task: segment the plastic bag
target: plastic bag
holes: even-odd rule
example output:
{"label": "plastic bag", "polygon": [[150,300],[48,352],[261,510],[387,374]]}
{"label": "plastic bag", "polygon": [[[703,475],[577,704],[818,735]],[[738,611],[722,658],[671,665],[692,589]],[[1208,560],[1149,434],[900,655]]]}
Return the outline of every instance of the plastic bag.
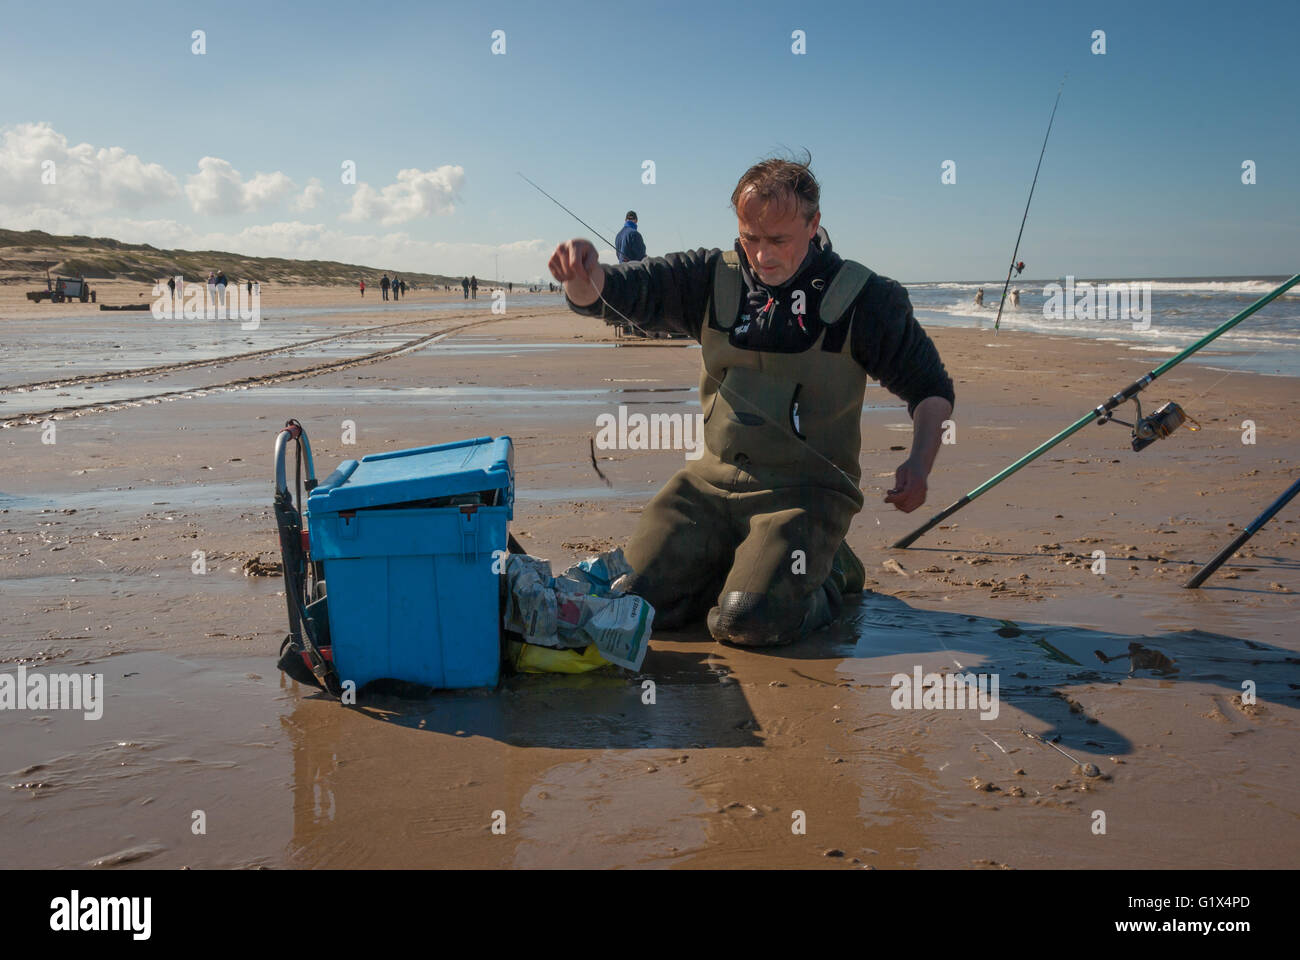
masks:
{"label": "plastic bag", "polygon": [[509,660],[519,673],[552,673],[581,674],[606,666],[610,663],[602,658],[593,643],[581,651],[574,649],[555,649],[528,643],[509,641]]}
{"label": "plastic bag", "polygon": [[526,641],[547,646],[563,646],[558,637],[557,605],[549,561],[522,554],[508,554],[506,562],[508,600],[504,623],[506,629],[520,634]]}
{"label": "plastic bag", "polygon": [[642,597],[614,593],[609,585],[631,569],[619,548],[575,564],[558,577],[551,577],[549,561],[521,554],[508,555],[506,568],[509,596],[504,622],[505,628],[520,634],[529,645],[564,650],[596,650],[603,660],[638,671],[648,648],[654,610]]}

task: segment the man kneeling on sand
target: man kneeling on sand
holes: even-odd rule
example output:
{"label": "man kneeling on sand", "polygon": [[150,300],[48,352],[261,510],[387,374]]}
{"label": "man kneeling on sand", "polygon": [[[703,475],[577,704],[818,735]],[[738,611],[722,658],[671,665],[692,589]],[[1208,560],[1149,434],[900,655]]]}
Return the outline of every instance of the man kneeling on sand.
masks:
{"label": "man kneeling on sand", "polygon": [[933,344],[915,319],[903,286],[833,252],[826,231],[820,230],[819,187],[807,164],[773,158],[753,166],[741,177],[731,197],[740,232],[733,251],[696,250],[615,265],[601,265],[592,243],[578,238],[559,245],[548,264],[575,313],[632,321],[645,330],[685,333],[702,343],[701,401],[705,419],[705,451],[671,479],[646,507],[624,554],[634,571],[615,585],[652,603],[656,629],[679,629],[704,617],[714,639],[739,645],[768,646],[787,643],[836,620],[845,595],[861,594],[865,571],[844,540],[853,516],[861,510],[860,421],[867,379],[874,378],[906,402],[913,421],[913,445],[884,501],[908,513],[925,503],[928,479],[954,399],[954,388]]}

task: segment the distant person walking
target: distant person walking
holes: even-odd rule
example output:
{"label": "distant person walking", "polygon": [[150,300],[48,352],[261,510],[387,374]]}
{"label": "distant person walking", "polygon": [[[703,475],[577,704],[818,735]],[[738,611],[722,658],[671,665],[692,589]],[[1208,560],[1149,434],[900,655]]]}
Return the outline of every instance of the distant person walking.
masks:
{"label": "distant person walking", "polygon": [[393,300],[398,300],[401,291],[400,280],[395,276],[392,281],[391,289]]}
{"label": "distant person walking", "polygon": [[978,307],[982,307],[984,304],[984,288],[978,288],[974,298],[974,304]]}
{"label": "distant person walking", "polygon": [[389,298],[390,280],[385,273],[381,278],[380,282],[382,298],[386,302]]}
{"label": "distant person walking", "polygon": [[364,279],[361,279],[359,282],[360,295],[364,298],[366,286]]}
{"label": "distant person walking", "polygon": [[638,228],[637,214],[633,211],[628,211],[625,217],[625,224],[616,236],[615,245],[619,262],[639,261],[646,258],[646,247]]}
{"label": "distant person walking", "polygon": [[471,299],[477,299],[478,282],[476,276],[472,275],[471,274],[470,281]]}
{"label": "distant person walking", "polygon": [[206,281],[206,290],[209,303],[216,304],[216,277],[215,273],[210,271]]}
{"label": "distant person walking", "polygon": [[400,288],[402,297],[406,297],[408,287],[404,280],[400,282]]}
{"label": "distant person walking", "polygon": [[463,277],[461,283],[463,291],[463,296],[465,300],[469,298],[469,277]]}

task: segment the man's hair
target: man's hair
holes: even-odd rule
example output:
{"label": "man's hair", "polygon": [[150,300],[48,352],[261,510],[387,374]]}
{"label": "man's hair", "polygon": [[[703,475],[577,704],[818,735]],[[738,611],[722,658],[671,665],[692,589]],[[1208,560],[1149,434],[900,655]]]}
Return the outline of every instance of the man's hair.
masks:
{"label": "man's hair", "polygon": [[801,160],[774,157],[766,159],[750,167],[739,180],[731,198],[732,210],[738,212],[738,204],[747,193],[752,193],[753,197],[766,205],[773,202],[786,203],[790,197],[794,197],[806,222],[810,221],[819,209],[820,191],[819,183],[810,169],[811,155],[805,150],[805,159]]}

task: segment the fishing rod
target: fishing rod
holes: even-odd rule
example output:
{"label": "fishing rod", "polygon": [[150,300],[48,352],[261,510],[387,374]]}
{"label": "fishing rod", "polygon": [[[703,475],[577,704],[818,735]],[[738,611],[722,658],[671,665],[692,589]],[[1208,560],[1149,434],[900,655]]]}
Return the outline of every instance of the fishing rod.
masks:
{"label": "fishing rod", "polygon": [[1300,493],[1300,480],[1296,480],[1279,498],[1254,520],[1213,558],[1197,571],[1183,587],[1189,589],[1196,589],[1236,552],[1285,506]]}
{"label": "fishing rod", "polygon": [[[578,216],[566,206],[555,198],[533,181],[517,170],[519,176],[571,216],[589,230],[613,249],[614,249],[617,256],[617,247]],[[642,327],[618,311],[615,311],[621,318],[644,336],[649,337],[649,333]],[[597,290],[597,295],[601,302],[606,306],[610,306],[604,299]],[[597,467],[597,472],[600,472]]]}
{"label": "fishing rod", "polygon": [[517,170],[518,175],[580,223],[617,252],[617,247],[574,213],[567,207],[526,176]]}
{"label": "fishing rod", "polygon": [[1068,73],[1061,82],[1051,115],[1036,168],[1019,232],[1017,238],[1001,299],[1000,299],[997,317],[995,321],[995,334],[998,330],[1001,316],[1005,303],[1012,272],[1017,262],[1018,249],[1021,241],[1033,195],[1048,141],[1061,95],[1063,91],[1063,86]]}
{"label": "fishing rod", "polygon": [[[1132,398],[1137,408],[1136,422],[1114,421],[1132,428],[1132,450],[1140,451],[1158,439],[1169,436],[1178,426],[1191,419],[1176,402],[1170,401],[1144,418],[1137,395],[1157,378],[1195,353],[1300,282],[1300,274],[1296,274],[1278,287],[1175,356],[1120,391],[1069,426],[943,510],[921,526],[893,544],[893,548],[906,548],[925,533],[962,508],[1090,423],[1104,424],[1114,419],[1113,411]],[[1192,419],[1193,431],[1200,427]]]}

